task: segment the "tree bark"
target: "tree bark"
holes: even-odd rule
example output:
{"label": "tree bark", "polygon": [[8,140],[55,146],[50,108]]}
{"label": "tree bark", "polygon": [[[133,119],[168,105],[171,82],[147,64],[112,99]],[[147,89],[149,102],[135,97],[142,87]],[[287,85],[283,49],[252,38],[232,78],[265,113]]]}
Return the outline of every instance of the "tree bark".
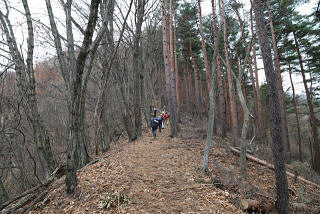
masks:
{"label": "tree bark", "polygon": [[303,65],[302,57],[300,51],[299,43],[296,36],[295,30],[292,30],[293,34],[295,43],[296,50],[298,54],[298,56],[301,72],[303,78],[303,82],[307,99],[309,110],[310,117],[309,117],[312,130],[313,142],[313,157],[314,155],[313,163],[315,170],[318,174],[320,174],[320,170],[319,161],[320,161],[319,154],[320,154],[319,149],[319,139],[317,131],[317,127],[315,115],[312,103],[311,97],[308,86],[306,80],[305,73]]}
{"label": "tree bark", "polygon": [[[163,49],[164,65],[166,80],[166,91],[169,103],[170,118],[171,136],[176,137],[178,133],[178,130],[176,120],[177,119],[175,114],[176,110],[174,104],[174,100],[173,89],[176,83],[171,80],[174,79],[176,77],[172,74],[170,79],[170,75],[169,54],[168,50],[167,33],[166,12],[165,0],[162,0],[162,27],[163,45]],[[173,74],[174,70],[174,68],[172,73]]]}
{"label": "tree bark", "polygon": [[[228,84],[230,104],[230,115],[232,123],[232,131],[234,143],[235,145],[239,145],[239,128],[237,116],[236,103],[234,95],[233,79],[229,68],[227,68]],[[221,8],[221,16],[224,24],[224,47],[226,59],[226,63],[229,64],[229,59],[227,47],[228,47],[227,40],[227,25],[225,15],[225,9],[223,1],[220,1],[222,7]]]}
{"label": "tree bark", "polygon": [[[256,55],[256,51],[255,42],[252,47],[254,63],[255,79],[257,100],[257,113],[258,127],[260,135],[260,142],[264,143],[265,142],[266,134],[264,126],[264,123],[262,111],[261,98],[259,82],[258,74],[257,59]],[[251,34],[252,36],[254,35],[253,20],[252,12],[252,8],[251,6],[250,13],[251,30]],[[250,1],[252,5],[252,0],[250,0]]]}
{"label": "tree bark", "polygon": [[206,89],[206,112],[208,111],[209,105],[209,100],[210,84],[211,80],[209,64],[208,62],[207,55],[205,40],[204,34],[203,31],[202,15],[201,12],[201,5],[200,0],[198,0],[198,4],[199,18],[200,24],[199,28],[201,37],[201,42],[203,54],[205,67],[206,73],[206,84],[207,82]]}
{"label": "tree bark", "polygon": [[177,53],[177,48],[176,27],[176,16],[174,16],[174,21],[173,19],[174,25],[174,56],[175,72],[176,89],[177,101],[177,111],[178,115],[180,115],[179,111],[180,111],[181,102],[180,97],[180,92],[179,75],[178,70]]}
{"label": "tree bark", "polygon": [[270,0],[267,0],[268,8],[268,12],[269,16],[271,33],[272,37],[272,41],[274,53],[275,63],[278,75],[279,87],[278,86],[280,102],[281,114],[282,134],[283,141],[286,145],[287,144],[288,155],[289,161],[291,158],[290,143],[288,129],[286,111],[286,107],[284,99],[284,94],[282,84],[281,71],[279,57],[277,45],[274,31],[273,26],[272,17],[270,9]]}
{"label": "tree bark", "polygon": [[211,143],[213,134],[213,129],[215,117],[214,112],[215,107],[216,103],[215,97],[216,73],[215,75],[216,65],[216,56],[218,53],[219,44],[219,40],[216,40],[213,57],[212,58],[212,75],[210,79],[211,79],[211,87],[209,96],[210,100],[209,113],[209,117],[207,131],[207,136],[206,140],[205,147],[203,162],[203,169],[208,175],[209,171],[208,167],[210,151],[211,147]]}
{"label": "tree bark", "polygon": [[186,103],[189,108],[190,106],[190,99],[189,92],[188,81],[188,77],[186,65],[186,60],[187,60],[185,57],[183,68],[183,73],[184,81],[185,91]]}
{"label": "tree bark", "polygon": [[278,77],[273,65],[271,52],[270,41],[268,37],[268,33],[265,22],[263,4],[263,0],[254,0],[253,3],[258,31],[258,34],[260,45],[266,77],[268,86],[269,100],[269,110],[271,125],[272,148],[274,159],[276,183],[277,199],[276,205],[278,213],[283,214],[290,213],[289,204],[288,182],[287,180],[286,173],[285,160],[283,148],[281,126],[281,118],[278,88]]}
{"label": "tree bark", "polygon": [[294,105],[295,107],[295,111],[297,124],[298,136],[299,153],[299,158],[301,162],[303,162],[302,145],[301,130],[300,125],[300,121],[298,111],[298,107],[296,98],[294,85],[292,80],[291,67],[289,62],[289,75],[292,89]]}
{"label": "tree bark", "polygon": [[142,56],[140,44],[141,40],[141,36],[143,20],[145,11],[145,1],[147,0],[138,0],[138,4],[136,10],[136,21],[137,19],[134,40],[133,62],[134,78],[134,84],[135,92],[134,107],[135,115],[134,113],[135,121],[135,126],[137,137],[139,137],[143,134],[141,129],[142,125],[141,102],[143,86],[144,79],[142,61]]}
{"label": "tree bark", "polygon": [[[257,92],[255,84],[255,80],[253,74],[253,69],[251,60],[248,56],[248,60],[247,60],[249,68],[250,78],[251,81],[254,98],[255,106],[255,115],[258,115],[258,105]],[[245,31],[244,32],[243,22],[241,19],[239,12],[237,8],[235,8],[235,11],[237,15],[239,22],[241,30],[241,34],[244,42],[245,47],[245,51],[248,52],[248,44],[246,40]],[[259,141],[261,139],[263,134],[262,133],[261,126],[260,124],[262,123],[260,119],[262,119],[261,118],[257,116],[256,124],[258,128],[258,137]]]}
{"label": "tree bark", "polygon": [[246,62],[248,62],[252,44],[250,44],[250,50],[247,46],[246,50],[246,54],[243,65],[240,69],[239,61],[237,58],[237,66],[239,71],[239,75],[238,78],[234,72],[233,72],[230,64],[229,64],[221,58],[221,59],[225,65],[232,73],[236,81],[236,85],[239,98],[243,111],[243,122],[241,135],[240,142],[240,151],[241,149],[240,158],[240,174],[242,179],[246,181],[247,180],[247,176],[246,165],[247,167],[246,160],[246,151],[247,145],[246,140],[248,131],[249,121],[249,117],[250,113],[246,103],[246,99],[245,99],[241,84],[242,77],[245,69],[246,67]]}
{"label": "tree bark", "polygon": [[195,99],[196,99],[195,101],[197,109],[198,116],[201,117],[201,110],[200,103],[199,90],[198,79],[198,75],[196,63],[195,58],[192,52],[192,45],[190,40],[189,48],[191,57],[192,57],[193,66],[194,74],[195,91]]}
{"label": "tree bark", "polygon": [[69,121],[67,155],[66,180],[66,192],[69,194],[73,193],[77,184],[77,179],[76,172],[80,164],[82,165],[89,160],[87,159],[88,152],[84,122],[85,108],[85,96],[88,77],[91,71],[92,65],[96,50],[102,38],[103,31],[99,33],[93,45],[92,39],[98,15],[100,0],[91,0],[90,6],[90,10],[88,18],[88,23],[84,32],[84,37],[77,58],[75,56],[73,33],[72,34],[71,8],[72,0],[68,0],[65,5],[67,41],[68,50],[67,62],[66,62],[62,48],[60,37],[55,22],[50,0],[46,0],[46,4],[53,36],[61,70],[67,89],[68,100],[67,104],[69,113]]}
{"label": "tree bark", "polygon": [[[218,116],[221,134],[221,137],[224,138],[226,137],[226,109],[224,96],[224,92],[222,80],[222,74],[220,64],[220,57],[217,53],[216,59],[217,75],[218,89],[219,93],[218,97],[219,105],[217,106],[218,108]],[[216,44],[218,35],[217,28],[217,24],[215,8],[215,0],[211,0],[212,6],[213,21],[214,35],[214,41]]]}
{"label": "tree bark", "polygon": [[173,0],[170,0],[170,6],[169,4],[170,14],[169,32],[170,46],[170,61],[169,59],[170,64],[171,90],[171,95],[170,99],[172,99],[172,109],[170,110],[171,114],[170,118],[171,132],[172,137],[176,137],[178,134],[179,129],[178,126],[179,119],[178,110],[177,100],[176,87],[177,89],[176,82],[175,77],[176,77],[175,73],[174,64],[174,56],[173,37],[173,8],[172,3],[173,5]]}

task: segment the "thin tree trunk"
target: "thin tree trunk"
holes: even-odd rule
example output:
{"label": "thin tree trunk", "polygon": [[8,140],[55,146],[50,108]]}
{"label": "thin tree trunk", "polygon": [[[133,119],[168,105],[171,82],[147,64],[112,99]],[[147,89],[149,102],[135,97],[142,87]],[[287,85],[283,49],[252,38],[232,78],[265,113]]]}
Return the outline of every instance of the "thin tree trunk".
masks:
{"label": "thin tree trunk", "polygon": [[[252,63],[250,58],[248,58],[248,62],[250,77],[254,97],[255,105],[255,115],[258,115],[258,104],[257,93],[254,76],[253,77],[253,72]],[[248,43],[247,43],[244,29],[243,25],[243,21],[241,19],[239,12],[237,8],[235,8],[236,13],[238,18],[241,30],[241,34],[244,42],[245,47],[245,51],[247,52],[249,47],[248,48]],[[260,124],[262,124],[261,118],[257,116],[256,124],[258,128],[258,139],[260,140],[262,137],[263,136],[261,126]]]}
{"label": "thin tree trunk", "polygon": [[293,84],[291,71],[290,62],[289,64],[289,75],[292,89],[294,105],[295,105],[295,111],[297,124],[298,134],[299,153],[299,158],[302,163],[303,161],[302,150],[302,146],[301,133],[300,122],[299,118],[298,109],[297,100],[296,100],[294,84]]}
{"label": "thin tree trunk", "polygon": [[246,48],[246,54],[243,66],[240,68],[238,57],[238,53],[237,56],[237,67],[239,75],[237,78],[236,74],[232,71],[231,65],[227,63],[222,58],[222,60],[227,68],[231,71],[236,81],[236,85],[239,99],[243,110],[243,122],[241,135],[240,142],[240,151],[241,149],[240,156],[240,174],[242,179],[246,181],[247,180],[247,176],[246,167],[247,166],[246,161],[246,149],[247,145],[246,140],[248,131],[249,121],[249,117],[250,113],[246,103],[246,100],[242,89],[241,82],[244,71],[246,67],[246,62],[248,61],[251,49],[251,45],[250,48]]}
{"label": "thin tree trunk", "polygon": [[293,33],[295,44],[296,50],[298,54],[299,64],[300,64],[301,72],[303,78],[303,82],[307,99],[309,109],[311,128],[312,128],[313,144],[313,156],[314,154],[313,164],[317,173],[320,174],[320,170],[319,163],[320,160],[319,155],[320,154],[319,149],[319,139],[317,131],[317,127],[315,115],[312,103],[311,97],[307,83],[304,70],[302,58],[300,51],[299,44],[296,35],[295,31],[293,29]]}
{"label": "thin tree trunk", "polygon": [[209,105],[209,100],[210,84],[211,80],[209,64],[208,62],[207,55],[206,47],[205,43],[205,39],[203,31],[202,15],[201,12],[201,5],[200,0],[198,0],[198,6],[199,16],[200,26],[199,26],[201,38],[201,42],[203,54],[205,67],[206,73],[206,83],[207,81],[206,90],[206,112],[208,111]]}
{"label": "thin tree trunk", "polygon": [[[216,57],[217,77],[219,95],[218,99],[219,103],[218,108],[218,114],[219,122],[221,133],[221,137],[224,138],[226,137],[226,109],[224,96],[224,92],[222,80],[222,74],[220,64],[220,59],[218,54]],[[218,35],[217,28],[217,24],[215,8],[215,0],[211,0],[212,6],[213,21],[214,35],[214,41],[216,44]]]}
{"label": "thin tree trunk", "polygon": [[200,99],[199,94],[198,76],[197,68],[195,58],[192,52],[192,47],[191,42],[190,40],[189,46],[190,54],[192,58],[194,74],[195,91],[195,99],[196,99],[195,101],[197,109],[198,115],[201,117]]}
{"label": "thin tree trunk", "polygon": [[272,17],[270,7],[270,0],[267,0],[268,8],[268,12],[269,16],[271,33],[272,37],[272,41],[274,53],[275,63],[278,75],[279,86],[278,91],[279,89],[281,113],[282,133],[283,142],[287,144],[288,155],[289,161],[291,158],[290,143],[288,129],[286,111],[286,107],[284,99],[284,94],[282,85],[282,81],[280,64],[278,50],[274,31],[273,26]]}
{"label": "thin tree trunk", "polygon": [[178,126],[179,119],[177,102],[176,85],[175,77],[174,62],[174,56],[173,37],[173,8],[172,3],[173,5],[173,0],[170,0],[170,6],[169,4],[170,14],[169,32],[170,46],[170,61],[169,59],[170,65],[170,74],[171,80],[170,78],[171,88],[171,95],[170,99],[172,100],[172,109],[170,110],[171,114],[170,118],[171,132],[172,137],[176,137],[178,134],[179,129]]}
{"label": "thin tree trunk", "polygon": [[210,151],[211,147],[211,143],[213,134],[213,129],[215,117],[214,112],[215,107],[216,103],[215,97],[216,73],[215,75],[216,65],[216,55],[218,54],[219,42],[220,41],[216,40],[214,52],[212,59],[212,75],[210,79],[211,79],[211,87],[209,96],[210,100],[209,113],[209,117],[207,131],[207,136],[206,140],[205,147],[203,162],[203,169],[208,175],[209,171],[208,167]]}
{"label": "thin tree trunk", "polygon": [[[162,25],[163,45],[164,66],[165,71],[166,81],[166,90],[169,103],[170,118],[171,134],[174,137],[176,137],[178,133],[177,125],[176,123],[176,119],[177,119],[175,114],[176,110],[174,105],[173,90],[172,90],[174,86],[170,85],[172,83],[172,79],[174,79],[174,75],[171,75],[170,74],[169,56],[167,40],[167,32],[166,11],[165,0],[162,0]],[[172,73],[173,74],[174,70],[174,68]],[[172,76],[172,78],[169,77]],[[174,84],[175,86],[175,81]]]}
{"label": "thin tree trunk", "polygon": [[143,87],[144,77],[142,69],[143,69],[142,62],[142,56],[140,44],[141,39],[142,27],[145,10],[145,0],[138,0],[138,4],[136,10],[136,21],[137,19],[134,40],[133,66],[134,74],[134,86],[135,92],[134,107],[135,115],[134,113],[135,121],[135,126],[137,137],[140,137],[142,134],[141,126],[142,128],[141,100]]}
{"label": "thin tree trunk", "polygon": [[185,57],[185,61],[183,67],[183,73],[184,81],[185,91],[186,103],[189,108],[190,106],[190,99],[188,85],[188,78],[186,66],[186,60],[187,60]]}
{"label": "thin tree trunk", "polygon": [[177,55],[177,48],[176,27],[176,15],[174,18],[174,56],[175,72],[176,89],[177,100],[177,104],[178,116],[179,114],[181,104],[180,97],[180,89],[178,68]]}
{"label": "thin tree trunk", "polygon": [[[255,43],[254,43],[252,48],[253,54],[254,63],[255,79],[256,88],[257,94],[256,92],[257,98],[257,113],[258,127],[260,135],[260,142],[264,143],[265,142],[266,132],[265,132],[263,116],[262,111],[261,98],[259,82],[258,73],[257,63],[256,50]],[[254,34],[253,21],[252,10],[252,6],[250,10],[251,29],[251,33],[252,37]],[[252,0],[249,1],[252,3]]]}
{"label": "thin tree trunk", "polygon": [[288,183],[286,173],[285,158],[283,148],[281,128],[281,116],[279,99],[278,86],[279,88],[277,72],[274,69],[273,64],[270,44],[269,42],[268,33],[265,22],[264,14],[263,1],[261,0],[254,0],[253,4],[255,12],[255,16],[258,30],[258,34],[260,45],[266,77],[268,86],[269,100],[269,110],[271,125],[272,149],[274,158],[276,185],[277,199],[276,204],[277,210],[279,214],[290,214],[289,203]]}
{"label": "thin tree trunk", "polygon": [[[236,103],[234,95],[233,80],[231,73],[231,72],[228,67],[227,70],[227,72],[229,89],[230,107],[230,115],[232,122],[232,131],[234,143],[235,145],[239,145],[239,129],[237,117]],[[219,1],[221,2],[222,9],[221,7],[221,14],[224,25],[224,46],[226,59],[226,63],[229,64],[229,56],[227,48],[228,47],[227,42],[227,25],[225,15],[225,9],[223,1]]]}

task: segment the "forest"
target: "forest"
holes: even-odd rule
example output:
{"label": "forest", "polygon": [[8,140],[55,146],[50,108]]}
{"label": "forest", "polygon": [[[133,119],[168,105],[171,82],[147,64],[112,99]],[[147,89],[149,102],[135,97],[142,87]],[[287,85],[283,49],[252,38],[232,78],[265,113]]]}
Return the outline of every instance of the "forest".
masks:
{"label": "forest", "polygon": [[[320,1],[314,0],[79,0],[58,0],[28,1],[0,0],[0,213],[256,213],[320,213],[320,83]],[[154,121],[163,121],[154,127]],[[151,128],[157,133],[152,137]],[[168,113],[168,119],[164,118],[164,113]]]}

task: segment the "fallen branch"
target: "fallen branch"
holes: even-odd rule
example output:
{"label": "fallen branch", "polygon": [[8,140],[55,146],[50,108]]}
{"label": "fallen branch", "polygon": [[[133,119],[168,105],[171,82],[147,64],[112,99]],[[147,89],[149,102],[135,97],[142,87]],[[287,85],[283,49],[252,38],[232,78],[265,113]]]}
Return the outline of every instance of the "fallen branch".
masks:
{"label": "fallen branch", "polygon": [[1,213],[4,214],[8,214],[14,212],[14,211],[19,209],[27,204],[31,201],[36,197],[35,194],[32,194],[28,196],[14,206],[8,209],[2,211]]}
{"label": "fallen branch", "polygon": [[90,162],[81,168],[76,171],[81,171],[88,166],[92,165],[100,161],[105,158],[110,156],[114,154],[115,153],[111,153],[107,154]]}
{"label": "fallen branch", "polygon": [[33,209],[35,205],[39,202],[48,194],[49,190],[47,190],[43,192],[38,195],[33,201],[30,206],[29,206],[22,211],[22,213],[28,213]]}
{"label": "fallen branch", "polygon": [[61,167],[62,166],[58,166],[50,176],[46,182],[42,184],[40,184],[26,191],[12,199],[4,203],[0,206],[0,211],[2,210],[9,205],[22,198],[25,196],[30,194],[36,191],[40,188],[44,186],[47,186],[53,182],[54,178],[55,178],[57,173]]}
{"label": "fallen branch", "polygon": [[[274,165],[267,162],[267,161],[259,159],[249,154],[246,155],[248,159],[255,162],[260,164],[264,166],[266,166],[270,169],[274,170]],[[304,178],[300,176],[295,176],[293,173],[286,171],[286,174],[291,177],[295,178],[295,177],[300,181],[317,187],[320,188],[320,186],[317,184]],[[240,154],[240,151],[235,148],[230,146],[231,151],[237,154]]]}

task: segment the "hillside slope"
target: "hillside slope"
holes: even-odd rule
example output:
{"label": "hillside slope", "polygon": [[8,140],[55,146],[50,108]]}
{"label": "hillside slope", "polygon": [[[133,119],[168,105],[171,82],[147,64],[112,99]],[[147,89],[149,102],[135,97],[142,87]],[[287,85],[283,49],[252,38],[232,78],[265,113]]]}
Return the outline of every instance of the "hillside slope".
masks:
{"label": "hillside slope", "polygon": [[[228,149],[226,141],[222,142],[219,138],[215,138],[215,142],[220,141],[219,145],[215,143],[210,160],[210,176],[205,175],[200,169],[203,155],[204,140],[199,138],[199,125],[189,122],[187,126],[183,126],[180,137],[176,138],[169,137],[170,128],[166,127],[162,133],[157,133],[158,137],[154,140],[150,131],[144,132],[143,137],[136,141],[131,143],[124,142],[115,144],[107,154],[111,154],[95,164],[87,166],[78,172],[79,184],[75,194],[71,196],[66,195],[64,191],[64,177],[54,182],[48,195],[48,202],[35,208],[31,213],[243,213],[239,207],[240,198],[250,198],[269,203],[275,198],[274,177],[273,171],[248,161],[248,172],[249,182],[242,186],[238,180],[239,158]],[[320,188],[296,183],[290,177],[289,181],[291,204],[298,203],[303,203],[313,213],[320,204]]]}

